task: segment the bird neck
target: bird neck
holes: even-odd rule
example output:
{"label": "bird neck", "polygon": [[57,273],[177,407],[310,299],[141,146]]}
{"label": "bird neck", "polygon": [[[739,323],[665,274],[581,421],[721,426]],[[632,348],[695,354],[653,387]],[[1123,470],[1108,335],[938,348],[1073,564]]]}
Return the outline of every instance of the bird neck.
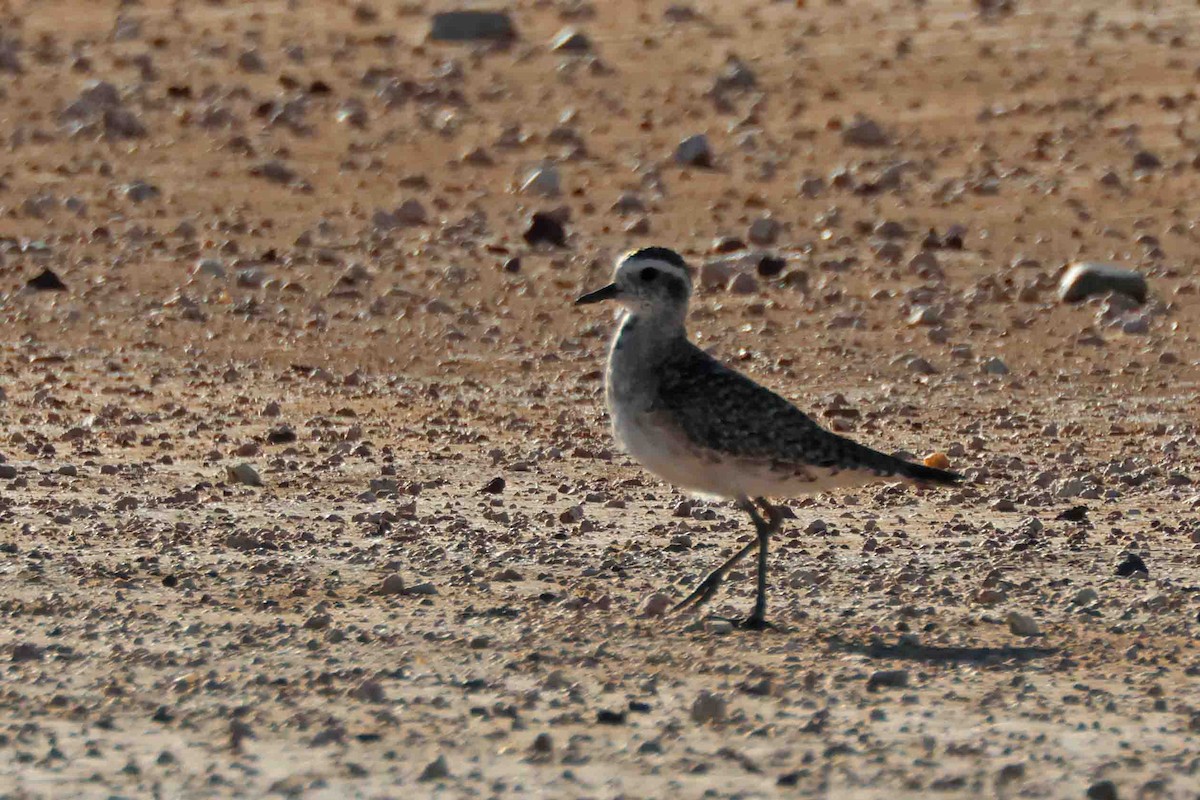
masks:
{"label": "bird neck", "polygon": [[683,312],[650,314],[633,310],[626,313],[613,340],[612,357],[628,364],[651,369],[669,352],[669,344],[687,337]]}

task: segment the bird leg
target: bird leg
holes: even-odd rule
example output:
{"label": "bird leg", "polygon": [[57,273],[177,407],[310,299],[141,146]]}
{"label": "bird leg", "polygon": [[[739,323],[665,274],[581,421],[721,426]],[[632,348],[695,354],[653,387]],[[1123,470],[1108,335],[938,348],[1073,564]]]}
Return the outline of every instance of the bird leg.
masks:
{"label": "bird leg", "polygon": [[[761,550],[771,532],[777,530],[782,519],[781,513],[760,497],[757,501],[762,504],[767,513],[769,522],[764,521],[758,512],[753,502],[748,499],[739,500],[736,506],[750,514],[758,531],[756,539],[747,544],[716,569],[706,576],[696,589],[674,607],[672,612],[677,612],[689,607],[698,609],[713,597],[729,570],[756,548],[760,548],[759,565],[759,592],[755,612],[747,623],[757,617],[761,623],[765,613],[765,557]],[[756,627],[753,623],[748,627]]]}
{"label": "bird leg", "polygon": [[712,598],[722,582],[726,573],[742,559],[759,545],[759,540],[754,540],[747,544],[719,567],[708,574],[696,589],[674,607],[672,612],[678,612],[689,607],[698,609]]}
{"label": "bird leg", "polygon": [[767,516],[765,521],[753,503],[748,502],[742,506],[751,517],[756,529],[758,552],[757,587],[755,606],[751,615],[739,623],[739,627],[752,630],[761,630],[769,626],[765,618],[767,594],[768,549],[770,536],[780,529],[783,517],[781,510],[777,507],[771,505],[765,498],[760,497],[755,499]]}

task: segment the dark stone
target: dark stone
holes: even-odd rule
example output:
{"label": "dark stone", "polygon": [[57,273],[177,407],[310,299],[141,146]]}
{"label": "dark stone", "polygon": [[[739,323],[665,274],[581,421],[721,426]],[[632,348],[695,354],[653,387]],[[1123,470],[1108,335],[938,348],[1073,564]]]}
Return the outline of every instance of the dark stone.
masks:
{"label": "dark stone", "polygon": [[1118,800],[1119,796],[1115,784],[1109,780],[1103,780],[1093,784],[1087,789],[1086,796],[1089,800]]}
{"label": "dark stone", "polygon": [[267,442],[271,444],[285,444],[297,441],[297,434],[289,426],[282,426],[271,429],[267,434]]}
{"label": "dark stone", "polygon": [[1116,568],[1116,574],[1121,577],[1129,577],[1136,573],[1140,572],[1148,577],[1148,569],[1144,562],[1138,555],[1128,552]]}
{"label": "dark stone", "polygon": [[525,242],[532,246],[544,243],[557,247],[566,247],[566,231],[562,223],[553,216],[544,212],[537,212],[532,215],[527,229],[523,235]]}
{"label": "dark stone", "polygon": [[618,712],[604,709],[597,712],[597,724],[620,725],[626,723],[626,712]]}
{"label": "dark stone", "polygon": [[1087,517],[1088,510],[1087,506],[1077,505],[1060,513],[1056,516],[1056,520],[1076,522],[1085,521]]}
{"label": "dark stone", "polygon": [[38,291],[65,291],[67,287],[57,274],[47,268],[33,278],[28,281],[26,285],[31,288]]}
{"label": "dark stone", "polygon": [[762,277],[773,277],[781,273],[787,264],[786,259],[777,256],[765,255],[760,258],[757,267],[757,272]]}
{"label": "dark stone", "polygon": [[430,41],[457,42],[485,41],[507,43],[517,38],[517,31],[510,15],[503,11],[473,10],[463,10],[433,14],[429,37]]}
{"label": "dark stone", "polygon": [[1059,288],[1060,301],[1071,303],[1081,301],[1091,296],[1113,293],[1124,294],[1139,303],[1146,302],[1148,290],[1146,278],[1136,271],[1101,262],[1081,262],[1072,266],[1063,274]]}
{"label": "dark stone", "polygon": [[503,492],[506,486],[506,480],[502,477],[495,477],[484,486],[481,490],[482,493],[495,494],[499,494]]}

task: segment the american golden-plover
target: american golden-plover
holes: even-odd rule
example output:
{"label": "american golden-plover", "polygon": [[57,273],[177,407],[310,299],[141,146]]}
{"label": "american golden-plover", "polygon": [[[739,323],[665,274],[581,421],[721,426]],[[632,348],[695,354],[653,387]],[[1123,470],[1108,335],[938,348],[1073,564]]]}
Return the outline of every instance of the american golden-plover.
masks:
{"label": "american golden-plover", "polygon": [[688,340],[685,323],[693,280],[684,259],[668,248],[648,247],[627,254],[618,261],[612,283],[577,299],[577,305],[616,300],[625,310],[610,347],[606,371],[606,399],[616,437],[637,461],[664,480],[695,494],[731,499],[752,518],[758,536],[703,580],[675,609],[698,608],[711,598],[730,569],[753,550],[758,549],[757,592],[754,610],[740,625],[756,630],[766,626],[768,543],[784,517],[766,498],[800,496],[894,478],[921,483],[954,484],[962,479],[958,474],[893,457],[824,429],[788,401],[711,357]]}

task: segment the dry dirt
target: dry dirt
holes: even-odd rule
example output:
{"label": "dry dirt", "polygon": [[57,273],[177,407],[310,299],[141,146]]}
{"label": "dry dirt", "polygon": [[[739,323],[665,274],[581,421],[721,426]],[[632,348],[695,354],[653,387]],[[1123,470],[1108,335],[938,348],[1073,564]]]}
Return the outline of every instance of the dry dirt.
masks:
{"label": "dry dirt", "polygon": [[[425,42],[438,2],[0,2],[0,729],[0,798],[807,797],[1196,798],[1200,793],[1200,519],[1196,464],[1200,237],[1200,7],[1191,0],[701,2],[528,0],[507,4],[519,36],[509,47]],[[754,233],[787,263],[778,275],[706,269],[690,322],[696,340],[846,433],[886,450],[945,451],[968,485],[934,492],[889,485],[799,500],[773,553],[772,631],[727,633],[719,621],[644,613],[656,591],[677,599],[751,534],[728,503],[689,502],[621,455],[609,435],[600,372],[611,315],[570,301],[606,281],[613,257],[631,246],[670,245],[700,267],[764,216]],[[1054,291],[1062,266],[1080,257],[1117,261],[1147,275],[1151,297],[1143,307],[1104,298],[1064,306]],[[748,609],[754,583],[749,569],[735,572],[710,611],[728,616]],[[567,217],[565,247],[523,241],[530,214]],[[703,132],[712,146],[711,168],[676,164],[676,144]],[[559,173],[560,196],[520,190],[527,170],[545,162]],[[589,36],[591,51],[552,51],[555,33],[569,24]],[[40,292],[26,284],[48,267],[67,289]],[[1127,552],[1143,558],[1149,574],[1117,575]],[[229,472],[244,463],[262,479],[252,487]]]}

